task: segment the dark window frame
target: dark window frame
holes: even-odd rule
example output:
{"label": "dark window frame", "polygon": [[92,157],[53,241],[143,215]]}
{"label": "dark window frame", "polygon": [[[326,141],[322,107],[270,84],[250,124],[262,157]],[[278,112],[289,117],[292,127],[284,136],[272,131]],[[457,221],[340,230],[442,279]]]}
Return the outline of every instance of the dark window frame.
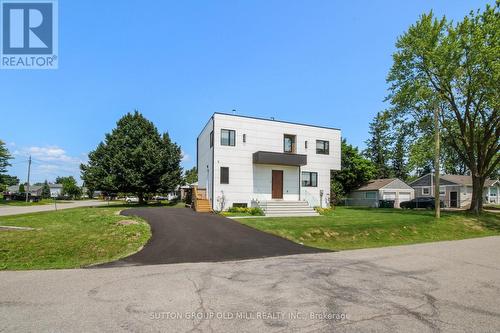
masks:
{"label": "dark window frame", "polygon": [[[221,146],[236,146],[236,132],[235,130],[227,129],[221,129],[221,138],[220,143],[221,141]],[[223,136],[223,132],[224,132],[227,131],[228,133],[228,143],[226,144],[222,141],[224,140]]]}
{"label": "dark window frame", "polygon": [[[229,167],[220,167],[220,184],[229,184]],[[226,172],[226,174],[223,173]]]}
{"label": "dark window frame", "polygon": [[243,134],[242,139],[243,143],[246,143],[246,134]]}
{"label": "dark window frame", "polygon": [[[316,154],[329,155],[329,141],[327,140],[316,140]],[[323,144],[323,148],[318,148],[318,144],[319,144],[321,143]]]}
{"label": "dark window frame", "polygon": [[[283,149],[284,153],[296,153],[296,135],[290,134],[284,134],[283,139]],[[292,139],[291,146],[291,151],[287,151],[286,144],[286,140],[288,139]]]}
{"label": "dark window frame", "polygon": [[[302,171],[301,176],[301,186],[304,187],[318,187],[318,172]],[[305,176],[305,175],[308,175],[307,180]],[[312,176],[315,175],[315,177]]]}
{"label": "dark window frame", "polygon": [[212,148],[214,144],[214,133],[213,129],[210,133],[210,148]]}

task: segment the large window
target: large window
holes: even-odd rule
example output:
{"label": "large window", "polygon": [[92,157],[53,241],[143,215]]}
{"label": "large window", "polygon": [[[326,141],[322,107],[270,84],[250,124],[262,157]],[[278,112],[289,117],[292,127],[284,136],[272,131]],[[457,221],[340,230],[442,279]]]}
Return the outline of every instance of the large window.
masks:
{"label": "large window", "polygon": [[302,186],[305,187],[317,187],[317,172],[308,172],[304,171],[303,173],[302,171]]}
{"label": "large window", "polygon": [[234,130],[222,129],[221,130],[221,145],[224,146],[235,146],[235,135],[236,135]]}
{"label": "large window", "polygon": [[223,184],[229,184],[229,168],[227,167],[221,167],[220,170],[220,183]]}
{"label": "large window", "polygon": [[377,193],[375,192],[365,192],[365,198],[368,199],[376,199],[377,197]]}
{"label": "large window", "polygon": [[291,135],[285,134],[284,137],[284,152],[287,153],[295,153],[295,135]]}
{"label": "large window", "polygon": [[319,154],[323,154],[328,155],[329,153],[329,141],[320,140],[316,140],[316,153]]}

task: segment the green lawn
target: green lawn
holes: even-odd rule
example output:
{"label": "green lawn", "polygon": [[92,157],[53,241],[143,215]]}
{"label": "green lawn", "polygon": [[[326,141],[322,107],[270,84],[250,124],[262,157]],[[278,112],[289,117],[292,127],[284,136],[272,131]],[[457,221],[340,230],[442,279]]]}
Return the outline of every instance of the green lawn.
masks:
{"label": "green lawn", "polygon": [[314,247],[333,250],[353,249],[418,243],[447,240],[452,240],[495,235],[500,235],[500,214],[490,213],[484,213],[478,217],[464,212],[442,212],[442,218],[436,222],[433,216],[433,211],[407,211],[395,209],[371,209],[338,207],[334,210],[328,211],[321,217],[273,218],[253,218],[237,220],[242,224],[289,239],[293,241]]}
{"label": "green lawn", "polygon": [[[151,235],[149,225],[138,217],[125,217],[116,214],[124,207],[110,207],[105,206],[92,208],[79,208],[48,212],[0,217],[0,225],[7,226],[30,227],[36,230],[25,231],[0,230],[0,269],[10,269],[14,270],[29,269],[72,268],[111,261],[124,257],[135,252],[148,241]],[[120,225],[116,222],[127,219],[137,220],[140,224]]]}

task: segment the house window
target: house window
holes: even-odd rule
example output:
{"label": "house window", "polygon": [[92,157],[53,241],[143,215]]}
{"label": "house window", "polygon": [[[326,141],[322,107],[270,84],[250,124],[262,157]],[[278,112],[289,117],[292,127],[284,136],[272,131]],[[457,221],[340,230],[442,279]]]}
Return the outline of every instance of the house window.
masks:
{"label": "house window", "polygon": [[229,168],[227,167],[221,167],[220,170],[220,183],[223,184],[229,184]]}
{"label": "house window", "polygon": [[287,153],[295,153],[295,135],[291,135],[285,134],[284,137],[284,152]]}
{"label": "house window", "polygon": [[446,188],[441,186],[439,192],[440,196],[445,196],[446,190],[444,189]]}
{"label": "house window", "polygon": [[235,146],[235,130],[221,129],[221,145],[224,146]]}
{"label": "house window", "polygon": [[305,187],[317,187],[317,172],[302,172],[302,186]]}
{"label": "house window", "polygon": [[329,153],[329,141],[320,140],[316,140],[316,153],[319,154],[323,154],[328,155]]}
{"label": "house window", "polygon": [[377,193],[375,192],[365,192],[365,198],[368,199],[376,199],[377,195]]}
{"label": "house window", "polygon": [[243,134],[242,140],[243,138],[243,143],[246,143],[246,134]]}
{"label": "house window", "polygon": [[213,147],[214,139],[214,133],[212,130],[210,133],[210,147]]}
{"label": "house window", "polygon": [[422,188],[422,194],[425,195],[429,195],[430,193],[430,189],[429,187],[426,187]]}
{"label": "house window", "polygon": [[306,150],[308,147],[308,140],[307,142],[306,140],[304,146]]}

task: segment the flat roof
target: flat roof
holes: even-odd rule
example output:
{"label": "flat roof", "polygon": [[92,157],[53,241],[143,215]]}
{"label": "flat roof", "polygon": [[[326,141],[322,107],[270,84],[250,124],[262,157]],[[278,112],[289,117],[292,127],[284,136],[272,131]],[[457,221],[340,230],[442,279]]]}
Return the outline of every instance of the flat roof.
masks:
{"label": "flat roof", "polygon": [[252,119],[267,121],[296,125],[312,127],[334,130],[340,131],[340,129],[331,127],[316,125],[301,123],[271,119],[258,117],[241,115],[225,113],[221,112],[214,112],[213,116],[217,114],[222,115],[236,117]]}

